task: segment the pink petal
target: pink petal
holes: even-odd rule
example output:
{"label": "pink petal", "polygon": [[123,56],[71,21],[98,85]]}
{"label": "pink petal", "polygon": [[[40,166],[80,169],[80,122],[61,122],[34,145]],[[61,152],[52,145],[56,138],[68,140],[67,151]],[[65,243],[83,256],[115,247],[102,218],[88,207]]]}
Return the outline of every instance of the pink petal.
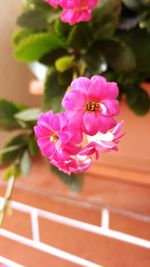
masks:
{"label": "pink petal", "polygon": [[63,10],[61,17],[62,21],[69,23],[70,25],[74,25],[76,23],[83,21],[89,21],[91,18],[91,14],[92,10],[96,4],[97,2],[97,0],[90,0],[86,1],[82,0],[69,0],[71,1],[60,0],[59,3]]}
{"label": "pink petal", "polygon": [[107,98],[105,99],[115,99],[118,95],[119,91],[117,83],[113,82],[107,82],[107,92],[105,97]]}
{"label": "pink petal", "polygon": [[70,1],[63,0],[59,0],[59,2],[62,8],[74,8],[74,7],[76,3],[74,2],[77,2],[73,0],[73,1],[68,0]]}
{"label": "pink petal", "polygon": [[41,127],[41,125],[38,125],[34,127],[34,131],[37,138],[43,137],[46,136],[50,137],[50,136],[52,132],[48,129],[44,127]]}
{"label": "pink petal", "polygon": [[79,152],[79,155],[83,155],[90,156],[94,154],[95,154],[96,159],[100,158],[99,157],[99,153],[97,149],[97,144],[95,142],[91,142]]}
{"label": "pink petal", "polygon": [[91,83],[90,79],[89,79],[86,77],[79,77],[79,78],[74,80],[71,84],[71,88],[73,89],[87,92],[88,89]]}
{"label": "pink petal", "polygon": [[84,106],[86,102],[86,97],[84,92],[81,92],[77,90],[71,90],[67,91],[62,101],[62,105],[65,109],[70,110],[78,110],[83,109]]}
{"label": "pink petal", "polygon": [[116,126],[117,123],[115,119],[114,118],[105,116],[101,114],[99,117],[99,131],[103,133],[105,133],[110,129]]}
{"label": "pink petal", "polygon": [[80,129],[81,128],[74,128],[69,130],[70,138],[70,142],[72,142],[74,144],[80,144],[81,143],[83,139],[83,135]]}
{"label": "pink petal", "polygon": [[38,125],[41,125],[39,126],[44,127],[50,130],[51,129],[50,126],[51,117],[52,119],[54,115],[52,111],[49,111],[45,113],[46,114],[41,113],[38,119]]}
{"label": "pink petal", "polygon": [[97,4],[98,0],[92,0],[88,1],[88,9],[91,9],[92,10],[95,6]]}
{"label": "pink petal", "polygon": [[69,143],[65,145],[64,150],[66,152],[71,155],[75,155],[80,151],[80,147],[77,146],[73,144]]}
{"label": "pink petal", "polygon": [[73,128],[73,127],[81,129],[83,119],[84,111],[85,110],[81,110],[77,111],[70,111],[66,112],[68,113],[69,122],[69,126]]}
{"label": "pink petal", "polygon": [[100,121],[99,117],[100,119],[99,113],[93,112],[86,112],[84,115],[83,119],[84,129],[85,127],[85,132],[90,135],[95,135],[99,130],[100,125]]}
{"label": "pink petal", "polygon": [[59,113],[60,128],[61,130],[65,130],[68,126],[69,121],[66,113],[65,112],[63,113]]}
{"label": "pink petal", "polygon": [[38,146],[40,147],[42,154],[48,157],[49,157],[53,154],[55,150],[55,146],[53,142],[49,142],[51,141],[46,138],[41,138],[39,139],[38,140]]}
{"label": "pink petal", "polygon": [[98,75],[94,75],[93,77],[92,75],[91,82],[93,82],[100,79],[103,80],[104,80],[105,84],[107,82],[105,78],[102,76]]}
{"label": "pink petal", "polygon": [[86,11],[81,11],[77,13],[76,14],[77,19],[76,17],[76,23],[79,22],[83,21],[87,21],[91,20],[91,12],[90,14],[88,10],[84,10]]}
{"label": "pink petal", "polygon": [[98,76],[94,76],[91,80],[91,84],[88,89],[88,99],[93,100],[101,101],[105,96],[106,94],[106,80],[102,77]]}
{"label": "pink petal", "polygon": [[50,125],[53,131],[55,132],[60,130],[60,120],[58,115],[54,115],[50,120]]}
{"label": "pink petal", "polygon": [[123,120],[119,123],[118,123],[112,132],[112,133],[114,136],[118,135],[118,134],[121,130],[123,126],[124,122]]}
{"label": "pink petal", "polygon": [[77,20],[76,15],[73,11],[72,9],[64,9],[64,10],[61,15],[61,19],[62,21],[70,24],[71,25],[75,24]]}
{"label": "pink petal", "polygon": [[60,139],[62,144],[64,144],[68,142],[69,140],[69,133],[61,131],[62,132],[58,132],[59,139]]}
{"label": "pink petal", "polygon": [[119,103],[117,100],[105,100],[101,101],[102,105],[103,103],[106,108],[106,111],[104,113],[105,115],[109,115],[114,116],[118,115],[120,110]]}

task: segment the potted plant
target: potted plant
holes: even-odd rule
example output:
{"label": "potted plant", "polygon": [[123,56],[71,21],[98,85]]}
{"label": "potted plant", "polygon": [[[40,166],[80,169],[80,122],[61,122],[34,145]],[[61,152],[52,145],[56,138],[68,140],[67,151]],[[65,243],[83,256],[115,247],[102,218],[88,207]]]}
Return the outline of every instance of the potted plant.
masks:
{"label": "potted plant", "polygon": [[[38,144],[43,154],[47,156],[52,164],[53,171],[57,172],[65,182],[76,180],[76,173],[84,171],[91,166],[91,155],[95,154],[98,159],[99,153],[116,150],[122,134],[118,134],[122,126],[122,122],[110,133],[110,129],[115,126],[114,116],[118,114],[118,101],[126,103],[137,116],[143,116],[148,113],[150,104],[149,96],[145,86],[149,83],[150,75],[150,62],[148,56],[150,52],[150,22],[149,18],[150,12],[150,2],[146,0],[103,0],[99,1],[95,0],[80,1],[48,0],[26,0],[23,5],[23,11],[17,20],[19,28],[13,35],[14,53],[17,60],[29,64],[36,73],[35,67],[40,67],[46,76],[41,78],[40,84],[44,87],[42,108],[30,109],[20,104],[11,103],[5,100],[0,99],[0,128],[9,131],[15,130],[19,132],[4,148],[1,152],[1,164],[7,164],[3,175],[6,180],[13,176],[13,181],[21,174],[28,175],[30,169],[33,156],[39,153],[35,133],[38,139]],[[49,132],[50,141],[56,144],[60,136],[56,133],[61,132],[61,141],[63,145],[63,159],[49,155],[49,148],[52,152],[53,147],[45,148],[46,143],[41,143],[41,129],[50,121],[58,121],[57,125],[53,125],[53,133]],[[99,118],[100,123],[88,119],[80,120],[81,112],[72,117],[74,110],[70,108],[74,101],[80,102],[84,95],[86,102],[85,108],[88,114],[92,111],[101,113],[107,117],[107,124],[103,118]],[[68,119],[62,115],[54,114],[62,111],[63,107],[69,115],[69,125],[82,125],[82,132],[88,136],[88,144],[79,146],[82,136],[77,136],[78,130],[73,132],[64,131]],[[91,91],[92,99],[85,98],[85,91],[78,94],[76,90],[80,83],[85,87],[93,88],[93,95]],[[100,87],[101,103],[95,101],[99,91]],[[37,126],[33,128],[41,111],[46,112],[39,117]],[[66,145],[66,139],[72,142]],[[66,168],[69,159],[71,165]],[[106,102],[107,99],[111,100],[107,106]],[[78,156],[74,162],[74,154]],[[67,90],[71,83],[71,90]],[[106,94],[105,87],[109,88]],[[97,136],[99,130],[102,134]],[[70,152],[71,158],[67,158]],[[108,91],[111,92],[108,98]],[[52,109],[54,113],[48,111]],[[75,94],[74,99],[71,95]]]}

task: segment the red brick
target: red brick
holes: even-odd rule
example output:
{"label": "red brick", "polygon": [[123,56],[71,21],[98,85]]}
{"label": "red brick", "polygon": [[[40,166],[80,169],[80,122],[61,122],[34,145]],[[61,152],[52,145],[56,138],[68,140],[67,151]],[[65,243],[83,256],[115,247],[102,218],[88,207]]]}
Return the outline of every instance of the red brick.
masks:
{"label": "red brick", "polygon": [[41,195],[33,193],[32,194],[25,191],[21,189],[22,190],[15,189],[15,191],[13,195],[13,199],[17,201],[31,206],[51,212],[57,213],[57,214],[71,218],[85,222],[92,224],[99,225],[100,225],[101,217],[101,212],[90,208],[89,209],[90,205],[79,202],[79,203],[72,201],[68,199],[67,201],[62,201],[61,198],[57,198],[45,195]]}
{"label": "red brick", "polygon": [[114,230],[120,231],[128,234],[131,235],[143,238],[143,239],[150,240],[150,222],[146,222],[137,220],[129,217],[118,215],[110,214],[110,228]]}
{"label": "red brick", "polygon": [[30,238],[32,237],[31,226],[31,222],[29,214],[24,213],[19,211],[13,210],[12,210],[10,215],[6,215],[4,219],[3,228],[7,230],[23,236]]}
{"label": "red brick", "polygon": [[41,238],[42,242],[44,242],[50,245],[57,247],[62,250],[67,251],[73,254],[84,258],[90,261],[96,262],[96,263],[106,267],[127,267],[131,266],[142,267],[150,267],[150,250],[146,249],[113,239],[91,233],[81,230],[76,229],[60,224],[56,223],[43,219],[40,220]]}
{"label": "red brick", "polygon": [[26,246],[19,243],[0,236],[0,255],[20,264],[21,264],[25,267],[77,267],[77,265],[48,254],[32,248]]}

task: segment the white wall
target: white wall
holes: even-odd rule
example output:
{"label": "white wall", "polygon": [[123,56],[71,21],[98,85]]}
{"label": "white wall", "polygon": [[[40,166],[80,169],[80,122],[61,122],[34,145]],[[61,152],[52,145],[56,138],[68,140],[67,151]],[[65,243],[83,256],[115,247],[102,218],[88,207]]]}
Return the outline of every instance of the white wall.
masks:
{"label": "white wall", "polygon": [[[22,3],[21,0],[7,0],[3,1],[1,0],[0,7],[0,98],[5,98],[9,100],[26,104],[32,106],[38,106],[40,102],[40,98],[36,96],[31,96],[28,91],[28,84],[32,76],[27,66],[24,64],[16,61],[12,54],[13,54],[13,50],[11,42],[12,34],[16,27],[16,19],[18,15],[21,11],[21,7]],[[0,132],[0,145],[6,141],[8,134]]]}
{"label": "white wall", "polygon": [[31,96],[28,91],[28,83],[31,78],[32,77],[28,68],[25,64],[17,62],[13,56],[13,50],[11,42],[12,34],[14,32],[16,25],[15,26],[16,19],[21,10],[21,0],[8,0],[4,1],[1,1],[0,14],[0,97],[6,98],[13,101],[16,101],[31,105],[37,106],[39,103],[39,99],[35,96]]}

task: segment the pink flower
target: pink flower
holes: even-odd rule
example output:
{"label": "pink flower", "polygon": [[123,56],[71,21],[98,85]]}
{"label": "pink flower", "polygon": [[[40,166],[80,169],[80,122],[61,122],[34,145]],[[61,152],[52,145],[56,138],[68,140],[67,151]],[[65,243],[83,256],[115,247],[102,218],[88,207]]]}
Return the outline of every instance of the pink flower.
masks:
{"label": "pink flower", "polygon": [[106,133],[110,129],[116,125],[116,121],[113,117],[119,114],[119,102],[115,99],[118,95],[118,88],[116,83],[112,82],[107,82],[106,79],[101,76],[94,76],[90,79],[85,77],[81,77],[74,80],[71,84],[71,89],[67,91],[62,101],[62,105],[66,110],[71,122],[75,125],[82,128],[81,129],[83,132],[89,135],[94,135],[98,132]]}
{"label": "pink flower", "polygon": [[89,143],[86,147],[81,150],[79,154],[81,155],[90,156],[95,153],[96,159],[98,159],[100,154],[106,152],[115,151],[119,150],[117,146],[121,139],[124,135],[126,133],[119,134],[123,126],[124,121],[122,121],[116,125],[116,126],[111,133],[109,130],[106,134],[103,134],[99,132],[94,136],[87,136],[88,142]]}
{"label": "pink flower", "polygon": [[93,9],[97,3],[98,0],[60,0],[60,4],[63,9],[63,11],[61,17],[62,21],[71,24],[69,25],[73,25],[79,22],[84,21],[89,21],[91,18],[91,13]]}
{"label": "pink flower", "polygon": [[70,158],[70,155],[75,155],[80,151],[80,147],[76,145],[79,144],[82,140],[82,135],[80,131],[78,129],[72,128],[69,125],[69,121],[67,117],[64,113],[53,114],[53,113],[54,112],[50,111],[48,112],[40,115],[38,119],[37,126],[34,127],[34,129],[36,136],[38,140],[38,145],[43,155],[47,157],[51,160],[52,159],[57,161],[58,160],[66,160]]}
{"label": "pink flower", "polygon": [[58,0],[43,0],[55,8],[57,8],[59,4],[60,1]]}
{"label": "pink flower", "polygon": [[60,171],[62,171],[67,174],[70,175],[71,173],[75,173],[76,174],[85,171],[90,168],[92,163],[92,159],[90,157],[79,155],[71,157],[69,159],[62,161],[64,160],[60,160],[58,161],[52,160],[51,163],[57,167]]}

